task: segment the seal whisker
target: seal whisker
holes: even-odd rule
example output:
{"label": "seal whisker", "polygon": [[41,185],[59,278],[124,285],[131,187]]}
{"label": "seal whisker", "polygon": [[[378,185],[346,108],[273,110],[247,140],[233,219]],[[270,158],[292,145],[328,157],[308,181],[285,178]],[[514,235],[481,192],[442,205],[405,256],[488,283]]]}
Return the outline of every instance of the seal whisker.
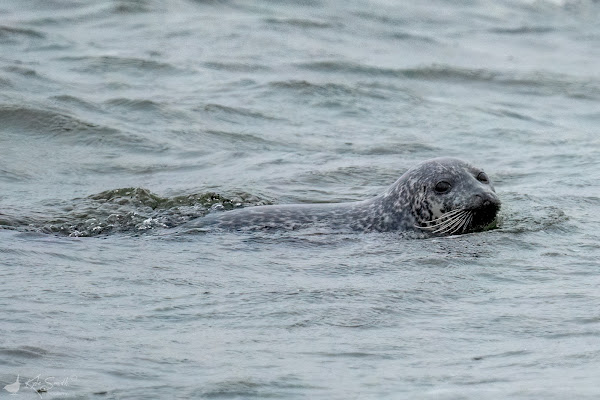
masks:
{"label": "seal whisker", "polygon": [[442,228],[437,229],[434,233],[453,233],[457,226],[459,226],[466,214],[467,213],[462,213],[457,215],[457,217],[453,218],[451,222]]}
{"label": "seal whisker", "polygon": [[452,235],[458,232],[464,227],[464,223],[468,220],[469,216],[468,212],[465,212],[465,213],[461,219],[460,223],[455,227],[455,229],[450,232],[450,235]]}
{"label": "seal whisker", "polygon": [[462,228],[462,233],[466,233],[471,222],[473,218],[473,214],[472,212],[468,212],[468,217],[465,221]]}
{"label": "seal whisker", "polygon": [[439,217],[431,220],[428,222],[432,223],[448,218],[457,214],[465,210],[463,209],[455,209],[444,213]]}
{"label": "seal whisker", "polygon": [[442,224],[433,231],[434,233],[438,233],[447,231],[448,229],[452,229],[458,221],[462,220],[461,219],[464,215],[464,213],[461,213],[454,216],[450,219],[444,223]]}
{"label": "seal whisker", "polygon": [[423,229],[429,230],[435,232],[441,231],[444,230],[455,223],[462,215],[462,213],[460,213],[455,215],[440,223],[430,226],[424,227]]}
{"label": "seal whisker", "polygon": [[439,217],[430,221],[427,221],[428,225],[423,226],[415,225],[415,227],[427,230],[434,230],[452,221],[465,210],[461,209],[456,209],[443,214]]}

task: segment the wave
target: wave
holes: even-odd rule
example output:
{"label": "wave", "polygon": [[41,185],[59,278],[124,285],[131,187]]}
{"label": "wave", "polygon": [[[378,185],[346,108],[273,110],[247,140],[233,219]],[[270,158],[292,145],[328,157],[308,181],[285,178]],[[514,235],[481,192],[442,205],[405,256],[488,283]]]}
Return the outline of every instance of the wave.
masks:
{"label": "wave", "polygon": [[385,68],[350,62],[328,61],[319,61],[298,64],[299,68],[328,73],[340,73],[364,75],[372,77],[377,76],[405,79],[433,81],[442,81],[468,83],[488,83],[529,89],[531,94],[545,95],[547,96],[559,94],[577,98],[589,98],[596,99],[600,98],[600,86],[596,80],[590,78],[543,72],[520,73],[511,71],[503,72],[484,69],[473,69],[442,65],[434,65],[403,69]]}
{"label": "wave", "polygon": [[107,56],[69,56],[60,58],[57,60],[76,63],[78,64],[74,69],[81,72],[95,73],[116,72],[122,73],[123,72],[133,73],[137,75],[144,73],[162,73],[169,74],[178,73],[183,71],[169,63],[156,61],[148,59],[129,57]]}
{"label": "wave", "polygon": [[303,28],[327,28],[338,27],[338,25],[330,22],[321,21],[310,19],[288,18],[266,18],[265,21],[270,24],[281,25],[285,25]]}
{"label": "wave", "polygon": [[271,71],[271,68],[267,66],[259,64],[253,64],[238,62],[216,62],[206,62],[203,64],[206,68],[225,71],[232,72],[252,72]]}
{"label": "wave", "polygon": [[169,197],[162,197],[144,188],[129,187],[104,191],[85,198],[78,198],[71,201],[52,205],[56,210],[49,210],[38,214],[43,216],[32,216],[14,217],[0,213],[0,226],[6,229],[13,229],[78,237],[85,237],[118,233],[138,234],[158,229],[172,228],[205,215],[212,211],[222,211],[244,206],[269,204],[268,201],[247,193],[239,192],[226,196],[213,192],[205,192]]}
{"label": "wave", "polygon": [[0,41],[5,41],[25,37],[29,38],[40,39],[45,38],[44,34],[35,30],[30,29],[18,28],[7,26],[0,26]]}
{"label": "wave", "polygon": [[84,121],[59,111],[38,109],[21,106],[0,105],[0,123],[4,130],[34,136],[43,140],[53,139],[86,146],[123,146],[138,151],[163,150],[163,146],[152,142],[145,138],[113,128]]}

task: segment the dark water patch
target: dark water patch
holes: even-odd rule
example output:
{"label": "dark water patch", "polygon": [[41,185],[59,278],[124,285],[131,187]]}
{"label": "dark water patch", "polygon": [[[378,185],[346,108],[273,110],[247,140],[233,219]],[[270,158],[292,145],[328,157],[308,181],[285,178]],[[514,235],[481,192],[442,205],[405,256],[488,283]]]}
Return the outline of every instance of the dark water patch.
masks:
{"label": "dark water patch", "polygon": [[264,139],[258,136],[249,133],[214,130],[208,130],[204,132],[209,136],[212,136],[220,142],[225,141],[229,146],[234,145],[236,149],[257,149],[255,148],[264,149],[271,149],[283,147],[281,143],[275,141]]}
{"label": "dark water patch", "polygon": [[21,346],[16,348],[2,347],[0,349],[0,353],[3,357],[1,358],[17,358],[30,360],[35,359],[39,359],[47,356],[51,354],[48,350],[42,348],[31,346]]}
{"label": "dark water patch", "polygon": [[321,29],[328,28],[341,27],[338,25],[334,24],[331,22],[314,20],[314,19],[285,18],[268,18],[264,20],[269,24],[281,25],[285,25],[303,28],[317,28]]}
{"label": "dark water patch", "polygon": [[190,2],[203,5],[205,4],[212,5],[228,4],[231,3],[231,0],[189,0]]}
{"label": "dark water patch", "polygon": [[26,38],[41,39],[46,38],[44,34],[35,30],[5,26],[0,26],[0,42],[11,42],[17,39],[25,37]]}
{"label": "dark water patch", "polygon": [[[0,167],[0,181],[9,182],[14,183],[27,181],[33,178],[32,175],[24,171],[18,169],[18,166],[12,166],[13,169],[10,170],[2,167]],[[1,219],[1,214],[0,217]]]}
{"label": "dark water patch", "polygon": [[95,104],[86,101],[82,99],[75,96],[69,95],[59,95],[50,97],[51,100],[58,102],[67,106],[70,108],[75,107],[88,111],[96,112],[100,112],[101,108]]}
{"label": "dark water patch", "polygon": [[324,83],[322,84],[309,82],[305,80],[290,80],[288,81],[280,81],[270,82],[269,86],[278,89],[284,89],[300,93],[304,95],[315,95],[328,98],[335,96],[341,98],[346,98],[350,97],[354,98],[367,96],[368,97],[379,99],[387,99],[387,97],[378,91],[356,87],[352,87],[347,85],[335,83]]}
{"label": "dark water patch", "polygon": [[31,226],[39,226],[39,220],[34,216],[21,216],[9,215],[10,211],[3,209],[3,213],[0,213],[0,226],[4,229],[9,229],[13,230],[22,229],[27,229]]}
{"label": "dark water patch", "polygon": [[74,63],[73,69],[81,72],[90,73],[126,73],[137,76],[149,74],[170,74],[183,72],[167,62],[160,62],[148,59],[128,57],[108,56],[86,56],[82,57],[62,57],[57,60]]}
{"label": "dark water patch", "polygon": [[515,111],[507,109],[500,109],[488,107],[487,108],[477,107],[475,108],[487,114],[502,117],[510,118],[520,120],[522,121],[535,122],[536,124],[548,126],[553,126],[553,123],[546,120],[539,119],[526,115],[524,110],[520,112]]}
{"label": "dark water patch", "polygon": [[518,26],[520,27],[508,28],[502,27],[492,28],[487,31],[493,33],[514,35],[533,34],[541,34],[545,33],[554,32],[556,29],[552,27],[544,26]]}
{"label": "dark water patch", "polygon": [[103,103],[110,107],[121,108],[133,111],[158,112],[162,112],[164,107],[160,104],[154,101],[146,99],[140,99],[118,98],[114,98],[106,101]]}
{"label": "dark water patch", "polygon": [[10,66],[3,68],[3,69],[8,72],[13,73],[29,78],[41,78],[39,74],[33,69],[18,66],[12,65],[14,66]]}
{"label": "dark water patch", "polygon": [[0,76],[0,88],[4,88],[6,89],[10,88],[14,88],[14,87],[13,83],[9,80]]}
{"label": "dark water patch", "polygon": [[321,353],[304,353],[309,355],[313,355],[326,358],[351,358],[381,360],[390,360],[395,358],[391,355],[386,353],[360,352],[340,352],[336,353],[330,352],[323,352]]}
{"label": "dark water patch", "polygon": [[[278,120],[281,118],[278,118],[244,108],[240,107],[230,107],[218,104],[208,104],[204,106],[204,111],[212,113],[226,117],[226,116],[241,117],[246,117],[263,120]],[[235,122],[235,118],[233,121],[229,118],[225,118],[232,122]]]}
{"label": "dark water patch", "polygon": [[386,145],[372,146],[374,145],[362,145],[355,146],[352,144],[347,144],[346,146],[342,147],[337,150],[340,154],[349,153],[363,155],[378,155],[413,154],[434,155],[440,153],[440,148],[416,142],[407,142],[405,143],[389,143]]}
{"label": "dark water patch", "polygon": [[396,15],[379,14],[369,11],[357,11],[352,14],[366,20],[385,24],[394,26],[394,27],[406,25],[410,23],[410,18],[406,18],[400,17]]}
{"label": "dark water patch", "polygon": [[390,34],[389,33],[388,37],[394,39],[402,41],[412,41],[428,43],[439,43],[437,40],[431,37],[422,35],[414,34],[406,32],[394,32]]}
{"label": "dark water patch", "polygon": [[482,356],[476,356],[471,359],[474,361],[478,361],[499,358],[512,358],[516,356],[528,356],[532,354],[530,351],[524,350],[519,350],[515,351],[510,351],[498,353],[481,355]]}
{"label": "dark water patch", "polygon": [[226,380],[207,384],[201,391],[201,398],[218,399],[233,399],[256,398],[287,398],[286,392],[290,390],[298,390],[315,389],[315,387],[305,384],[293,376],[288,377],[283,377],[276,380],[269,381],[255,380]]}
{"label": "dark water patch", "polygon": [[272,69],[269,67],[264,65],[239,62],[207,62],[203,64],[206,68],[231,72],[260,72],[269,71]]}
{"label": "dark water patch", "polygon": [[147,0],[119,0],[115,2],[113,8],[113,12],[117,14],[129,14],[146,13],[151,11],[151,2]]}

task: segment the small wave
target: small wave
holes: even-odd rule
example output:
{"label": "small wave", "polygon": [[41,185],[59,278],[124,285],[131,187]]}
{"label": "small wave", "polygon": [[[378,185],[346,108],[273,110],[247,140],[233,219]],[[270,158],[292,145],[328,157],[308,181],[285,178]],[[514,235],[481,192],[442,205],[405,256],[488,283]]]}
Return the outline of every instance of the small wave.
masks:
{"label": "small wave", "polygon": [[113,106],[125,108],[132,110],[151,111],[158,111],[162,108],[160,104],[155,102],[151,100],[142,99],[116,98],[105,101],[104,103],[110,106]]}
{"label": "small wave", "polygon": [[411,142],[409,143],[391,143],[386,145],[372,146],[368,145],[353,147],[344,147],[339,149],[338,152],[343,153],[348,153],[364,155],[397,155],[418,153],[419,154],[429,154],[433,155],[439,152],[439,148],[427,145],[422,143]]}
{"label": "small wave", "polygon": [[[23,171],[15,170],[9,170],[0,167],[0,181],[9,182],[21,182],[26,181],[32,179],[31,175]],[[10,166],[14,168],[16,166]]]}
{"label": "small wave", "polygon": [[225,140],[228,145],[235,145],[235,148],[240,150],[242,149],[255,148],[258,144],[261,148],[266,147],[276,148],[281,147],[281,143],[275,141],[269,140],[247,133],[241,133],[228,131],[214,130],[207,130],[205,133],[216,138],[220,141]]}
{"label": "small wave", "polygon": [[265,120],[275,120],[280,119],[270,116],[266,115],[262,113],[254,111],[239,107],[230,107],[218,104],[208,104],[204,106],[204,110],[212,113],[233,115],[253,118]]}
{"label": "small wave", "polygon": [[378,67],[355,63],[331,61],[319,61],[299,64],[300,68],[329,73],[347,73],[371,76],[383,76],[395,78],[434,81],[485,83],[495,83],[505,86],[526,89],[528,93],[546,96],[559,94],[575,98],[598,99],[600,91],[600,85],[594,80],[566,75],[543,72],[524,73],[495,71],[484,69],[472,69],[440,65],[425,66],[414,68],[397,69]]}
{"label": "small wave", "polygon": [[151,11],[150,4],[149,0],[118,0],[113,8],[113,12],[117,14],[128,14],[145,13]]}
{"label": "small wave", "polygon": [[269,71],[272,69],[264,65],[244,63],[238,62],[207,62],[203,64],[206,68],[225,71],[232,72],[252,72]]}
{"label": "small wave", "polygon": [[438,41],[433,38],[427,36],[414,34],[406,32],[395,32],[389,35],[393,40],[394,39],[405,41],[416,41],[428,43],[438,43]]}
{"label": "small wave", "polygon": [[513,34],[517,35],[528,34],[537,34],[553,32],[556,30],[552,27],[542,26],[519,26],[521,27],[509,28],[492,28],[487,30],[492,33],[505,34]]}
{"label": "small wave", "polygon": [[55,138],[88,146],[107,145],[126,146],[137,151],[144,150],[163,150],[162,146],[146,139],[129,133],[124,133],[117,129],[83,121],[62,112],[14,106],[0,106],[0,123],[4,129],[26,133],[44,139]]}
{"label": "small wave", "polygon": [[127,57],[109,56],[85,56],[83,57],[62,57],[58,59],[62,61],[74,62],[78,64],[75,69],[82,72],[94,73],[107,72],[124,72],[133,73],[137,75],[144,73],[176,73],[181,71],[171,64],[147,59]]}
{"label": "small wave", "polygon": [[40,77],[38,73],[34,69],[26,68],[18,66],[10,66],[3,68],[5,71],[17,74],[24,76],[28,78],[38,78]]}
{"label": "small wave", "polygon": [[301,93],[322,96],[328,98],[332,96],[351,97],[363,97],[365,96],[380,99],[387,99],[377,88],[371,88],[365,89],[361,87],[354,87],[342,84],[334,83],[326,83],[322,84],[309,82],[305,80],[291,80],[287,81],[280,81],[270,82],[269,86],[276,88],[302,92]]}
{"label": "small wave", "polygon": [[19,347],[10,348],[8,347],[4,347],[0,348],[0,354],[8,358],[12,359],[17,358],[30,360],[33,359],[38,359],[46,357],[52,353],[45,349],[37,347],[31,346],[21,346]]}
{"label": "small wave", "polygon": [[34,30],[28,29],[18,28],[6,26],[0,26],[0,41],[8,40],[13,39],[17,37],[24,37],[40,39],[45,37],[44,34]]}
{"label": "small wave", "polygon": [[102,109],[94,104],[86,101],[78,97],[69,95],[57,95],[59,96],[54,96],[49,99],[60,102],[68,105],[70,110],[74,106],[90,111],[98,112]]}
{"label": "small wave", "polygon": [[10,80],[0,77],[0,88],[13,88],[14,86],[12,82]]}
{"label": "small wave", "polygon": [[286,25],[303,28],[330,28],[338,26],[329,22],[321,21],[309,19],[287,18],[268,18],[264,21],[270,24],[279,24]]}

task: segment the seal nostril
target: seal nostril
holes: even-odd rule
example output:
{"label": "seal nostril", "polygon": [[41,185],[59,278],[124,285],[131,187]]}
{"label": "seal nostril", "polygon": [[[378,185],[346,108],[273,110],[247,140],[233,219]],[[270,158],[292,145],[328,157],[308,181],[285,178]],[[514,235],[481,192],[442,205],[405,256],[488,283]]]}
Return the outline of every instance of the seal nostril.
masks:
{"label": "seal nostril", "polygon": [[485,200],[483,203],[483,207],[484,206],[486,207],[491,205],[491,202],[489,200]]}

